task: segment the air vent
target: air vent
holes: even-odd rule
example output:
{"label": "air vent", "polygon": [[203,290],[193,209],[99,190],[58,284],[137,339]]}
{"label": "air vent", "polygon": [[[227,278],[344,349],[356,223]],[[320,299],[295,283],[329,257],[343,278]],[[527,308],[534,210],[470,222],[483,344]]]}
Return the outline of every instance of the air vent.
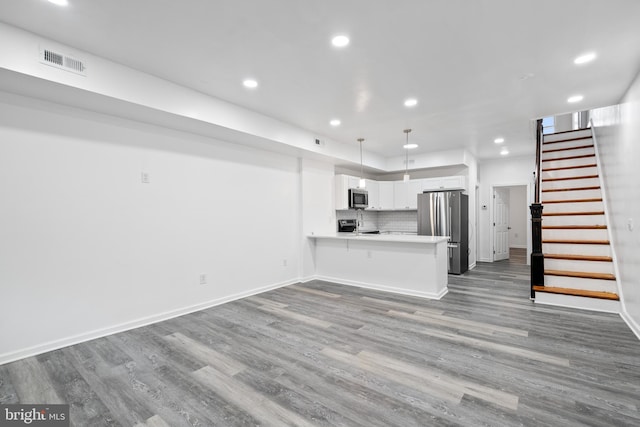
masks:
{"label": "air vent", "polygon": [[86,76],[86,66],[81,60],[47,48],[40,48],[40,62],[44,64],[68,71],[85,76]]}

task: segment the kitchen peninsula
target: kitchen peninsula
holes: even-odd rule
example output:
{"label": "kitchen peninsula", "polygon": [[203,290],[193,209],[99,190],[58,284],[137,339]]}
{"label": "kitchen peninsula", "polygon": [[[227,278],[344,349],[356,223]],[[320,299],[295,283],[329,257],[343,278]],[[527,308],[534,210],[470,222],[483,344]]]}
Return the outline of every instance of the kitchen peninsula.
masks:
{"label": "kitchen peninsula", "polygon": [[440,237],[408,235],[362,234],[350,233],[335,233],[329,234],[307,236],[315,241],[314,259],[317,278],[338,283],[434,299],[439,299],[447,293],[448,278],[447,273],[447,237]]}

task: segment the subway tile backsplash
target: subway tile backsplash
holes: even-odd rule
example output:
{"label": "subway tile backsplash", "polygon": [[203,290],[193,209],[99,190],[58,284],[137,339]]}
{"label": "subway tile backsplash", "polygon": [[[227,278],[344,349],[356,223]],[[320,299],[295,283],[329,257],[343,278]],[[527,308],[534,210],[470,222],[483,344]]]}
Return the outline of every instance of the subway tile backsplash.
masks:
{"label": "subway tile backsplash", "polygon": [[[366,230],[379,230],[378,221],[378,212],[368,211],[364,210],[366,211],[362,211],[362,222],[361,229]],[[337,220],[344,219],[356,219],[356,210],[336,210],[336,216]]]}
{"label": "subway tile backsplash", "polygon": [[381,231],[408,232],[413,233],[417,233],[417,211],[381,211],[377,213],[378,226]]}
{"label": "subway tile backsplash", "polygon": [[[369,211],[365,210],[362,214],[363,221],[362,230],[376,230],[394,232],[417,233],[417,211]],[[356,211],[352,210],[337,210],[336,215],[337,219],[356,219]]]}

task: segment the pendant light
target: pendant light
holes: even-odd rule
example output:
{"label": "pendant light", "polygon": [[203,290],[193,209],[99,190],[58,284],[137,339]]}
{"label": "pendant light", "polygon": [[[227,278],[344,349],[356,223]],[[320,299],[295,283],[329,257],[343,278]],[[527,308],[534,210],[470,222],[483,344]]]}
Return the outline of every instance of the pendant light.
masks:
{"label": "pendant light", "polygon": [[359,138],[358,141],[360,145],[360,156],[361,170],[359,184],[359,188],[365,188],[366,185],[365,180],[363,177],[363,158],[362,143],[364,140],[364,138]]}
{"label": "pendant light", "polygon": [[408,149],[409,143],[409,134],[411,131],[411,129],[406,129],[403,131],[406,135],[406,143],[405,148],[406,152],[405,169],[405,173],[403,179],[405,182],[410,180],[410,176],[408,172],[408,163],[409,165],[408,159],[409,147]]}

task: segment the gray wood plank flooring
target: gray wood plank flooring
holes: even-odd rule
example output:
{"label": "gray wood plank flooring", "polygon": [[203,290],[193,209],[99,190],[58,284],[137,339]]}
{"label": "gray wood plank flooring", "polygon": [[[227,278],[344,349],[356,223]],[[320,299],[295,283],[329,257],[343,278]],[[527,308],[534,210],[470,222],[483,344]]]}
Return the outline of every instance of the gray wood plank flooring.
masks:
{"label": "gray wood plank flooring", "polygon": [[70,403],[73,426],[124,426],[147,427],[186,426],[538,426],[640,426],[640,342],[617,315],[535,305],[528,300],[529,270],[519,253],[509,261],[482,263],[462,276],[450,276],[449,293],[440,302],[317,281],[286,287],[181,317],[0,366],[0,403]]}

